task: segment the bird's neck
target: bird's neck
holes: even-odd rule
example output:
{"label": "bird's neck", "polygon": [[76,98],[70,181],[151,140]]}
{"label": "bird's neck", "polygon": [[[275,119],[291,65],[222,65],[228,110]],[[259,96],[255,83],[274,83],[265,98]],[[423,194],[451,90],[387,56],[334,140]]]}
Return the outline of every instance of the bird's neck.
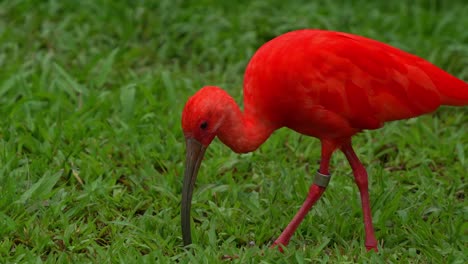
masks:
{"label": "bird's neck", "polygon": [[219,129],[217,135],[219,139],[236,153],[247,153],[255,150],[263,143],[264,143],[276,128],[266,122],[258,117],[248,113],[242,112],[239,107],[232,98],[226,102],[225,113],[225,118],[223,123]]}

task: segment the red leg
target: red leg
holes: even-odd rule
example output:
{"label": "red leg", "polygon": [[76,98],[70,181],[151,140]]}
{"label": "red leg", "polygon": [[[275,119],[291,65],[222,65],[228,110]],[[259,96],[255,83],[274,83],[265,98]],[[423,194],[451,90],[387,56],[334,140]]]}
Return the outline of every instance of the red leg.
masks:
{"label": "red leg", "polygon": [[[311,186],[307,197],[303,204],[292,220],[281,234],[276,240],[273,244],[272,247],[279,245],[286,246],[287,246],[293,234],[297,228],[311,208],[321,196],[327,187],[322,187],[314,183]],[[329,167],[330,159],[332,154],[336,148],[336,145],[330,142],[322,141],[321,159],[319,172],[324,175],[329,175]],[[282,253],[282,247],[280,246],[279,249]]]}
{"label": "red leg", "polygon": [[345,155],[348,161],[352,168],[356,183],[359,189],[362,206],[363,213],[364,217],[365,233],[366,234],[365,243],[367,250],[372,250],[378,251],[377,246],[377,241],[375,237],[374,232],[372,221],[368,190],[368,175],[365,168],[360,161],[353,149],[350,141],[349,143],[344,144],[341,149]]}

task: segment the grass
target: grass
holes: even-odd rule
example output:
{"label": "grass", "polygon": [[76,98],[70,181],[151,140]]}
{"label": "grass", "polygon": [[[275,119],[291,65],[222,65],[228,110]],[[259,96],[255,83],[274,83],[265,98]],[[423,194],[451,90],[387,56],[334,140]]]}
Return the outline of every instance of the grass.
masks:
{"label": "grass", "polygon": [[[317,166],[320,151],[318,141],[281,129],[256,152],[237,156],[216,140],[209,149],[201,169],[193,199],[193,245],[189,250],[182,247],[179,212],[185,146],[180,126],[180,114],[186,99],[204,84],[224,86],[240,103],[243,71],[250,57],[261,44],[279,34],[298,28],[324,28],[356,33],[386,42],[428,59],[461,79],[468,80],[468,5],[463,1],[278,1],[183,1],[171,0],[149,1],[51,1],[13,0],[0,2],[0,232],[0,263],[36,262],[171,263],[215,263],[219,262],[252,263],[360,262],[374,263],[464,263],[466,259],[467,237],[466,177],[468,169],[468,108],[444,108],[433,114],[410,120],[389,123],[384,129],[365,132],[355,138],[355,146],[370,175],[370,193],[377,239],[383,247],[379,253],[365,252],[362,219],[358,192],[344,157],[336,154],[332,162],[334,177],[328,190],[299,228],[284,255],[267,247],[288,223],[303,201]],[[223,256],[238,256],[231,260]]]}

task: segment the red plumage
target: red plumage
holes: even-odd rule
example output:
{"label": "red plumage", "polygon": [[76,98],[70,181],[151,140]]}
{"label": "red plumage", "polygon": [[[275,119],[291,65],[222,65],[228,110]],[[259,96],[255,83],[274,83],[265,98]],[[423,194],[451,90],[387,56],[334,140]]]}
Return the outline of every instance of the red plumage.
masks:
{"label": "red plumage", "polygon": [[287,245],[293,233],[306,214],[324,191],[329,180],[329,162],[334,151],[338,149],[344,153],[351,166],[361,197],[366,235],[365,244],[367,248],[377,250],[377,242],[373,232],[368,192],[368,174],[351,147],[351,137],[364,129],[376,129],[382,127],[385,122],[414,117],[434,111],[441,105],[468,105],[468,84],[449,74],[423,59],[380,42],[359,36],[339,32],[318,30],[299,30],[284,34],[264,44],[254,55],[246,69],[244,83],[244,112],[240,110],[234,100],[221,88],[209,86],[203,88],[189,99],[182,114],[182,125],[187,145],[187,158],[182,199],[182,225],[184,244],[191,244],[190,227],[190,203],[195,179],[206,148],[216,136],[234,151],[241,153],[255,150],[278,128],[287,127],[303,134],[319,138],[322,145],[320,168],[303,205],[291,222],[276,241],[275,245]]}
{"label": "red plumage", "polygon": [[[339,32],[315,30],[300,30],[281,35],[262,46],[255,54],[247,67],[244,84],[244,102],[246,114],[252,111],[276,124],[283,125],[315,137],[347,137],[363,129],[375,129],[381,127],[384,122],[413,117],[433,111],[442,104],[468,104],[468,84],[452,76],[425,60],[385,44],[366,38]],[[333,129],[344,130],[341,134],[316,131],[309,131],[318,127],[321,131],[323,126],[318,124],[327,123],[329,119],[340,126]],[[321,111],[319,117],[313,114],[317,111]]]}

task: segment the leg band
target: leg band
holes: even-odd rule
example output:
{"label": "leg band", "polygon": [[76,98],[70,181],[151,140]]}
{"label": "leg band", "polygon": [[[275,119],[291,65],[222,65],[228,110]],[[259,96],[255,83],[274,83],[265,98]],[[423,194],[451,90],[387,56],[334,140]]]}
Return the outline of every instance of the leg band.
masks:
{"label": "leg band", "polygon": [[327,175],[323,174],[318,171],[317,170],[314,180],[314,184],[319,186],[325,188],[327,187],[331,177],[331,175]]}

